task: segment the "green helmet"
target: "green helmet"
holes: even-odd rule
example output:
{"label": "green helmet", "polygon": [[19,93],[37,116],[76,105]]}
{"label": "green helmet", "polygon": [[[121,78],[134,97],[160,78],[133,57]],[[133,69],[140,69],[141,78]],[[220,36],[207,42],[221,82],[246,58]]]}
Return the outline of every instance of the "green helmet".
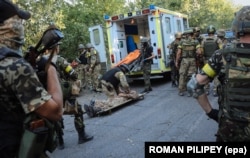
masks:
{"label": "green helmet", "polygon": [[93,45],[91,43],[87,43],[86,46],[86,48],[93,48]]}
{"label": "green helmet", "polygon": [[85,48],[83,44],[79,44],[78,47],[78,49],[84,49]]}
{"label": "green helmet", "polygon": [[211,26],[208,26],[207,31],[208,34],[215,34],[216,30],[214,26],[213,25],[209,25]]}
{"label": "green helmet", "polygon": [[225,37],[225,30],[221,29],[216,32],[217,34],[217,36],[221,37]]}
{"label": "green helmet", "polygon": [[233,21],[232,27],[232,31],[235,33],[236,37],[243,36],[244,36],[245,33],[250,33],[250,6],[245,6],[241,8],[235,15],[235,17]]}

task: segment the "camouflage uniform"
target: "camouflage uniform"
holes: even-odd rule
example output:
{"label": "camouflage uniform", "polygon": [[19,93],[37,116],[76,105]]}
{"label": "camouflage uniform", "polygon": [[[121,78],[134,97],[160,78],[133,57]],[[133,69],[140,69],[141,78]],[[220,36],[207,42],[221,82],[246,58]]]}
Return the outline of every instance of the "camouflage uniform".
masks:
{"label": "camouflage uniform", "polygon": [[90,47],[87,43],[88,52],[87,50],[88,62],[88,69],[89,77],[89,81],[88,85],[91,85],[91,89],[98,92],[102,91],[100,89],[100,84],[101,70],[100,57],[98,52],[94,49],[92,45]]}
{"label": "camouflage uniform", "polygon": [[114,106],[119,105],[129,99],[138,97],[138,95],[136,91],[132,91],[129,86],[128,82],[127,82],[125,74],[128,71],[121,68],[124,64],[123,65],[111,69],[104,74],[101,80],[102,90],[103,94],[104,92],[107,97],[107,100],[101,100],[91,101],[90,105],[84,105],[84,107],[87,113],[90,117],[94,116],[97,112],[102,111]]}
{"label": "camouflage uniform", "polygon": [[144,91],[140,93],[144,93],[147,92],[152,91],[151,80],[150,82],[151,70],[151,66],[153,62],[152,56],[154,57],[153,51],[153,47],[149,45],[149,40],[145,37],[141,39],[142,47],[141,51],[142,53],[142,61],[143,59],[142,68],[144,80]]}
{"label": "camouflage uniform", "polygon": [[[196,60],[195,58],[197,54],[196,53],[197,50],[200,46],[198,41],[194,39],[190,36],[185,39],[183,39],[180,43],[178,47],[179,50],[177,54],[178,54],[177,60],[180,60],[181,57],[181,62],[179,70],[179,85],[178,87],[180,96],[183,96],[185,91],[186,91],[186,86],[187,80],[191,77],[193,73],[196,73],[197,69],[196,64]],[[188,32],[191,33],[192,33],[192,31]],[[187,95],[190,96],[190,94]]]}
{"label": "camouflage uniform", "polygon": [[[70,65],[67,61],[67,60],[62,57],[58,55],[55,57],[57,58],[56,61],[57,70],[59,74],[60,78],[60,80],[63,92],[64,107],[65,109],[66,104],[69,104],[74,107],[75,106],[77,106],[74,114],[75,116],[74,122],[75,128],[78,133],[79,139],[78,143],[80,144],[86,141],[86,139],[92,139],[93,137],[88,136],[85,132],[85,128],[83,114],[82,106],[78,103],[76,95],[73,95],[71,90],[73,82],[75,82],[77,79],[77,74],[72,68],[70,72],[66,72],[70,69]],[[59,136],[59,143],[64,144],[62,136],[63,133],[60,127],[60,126],[59,126],[57,131]],[[63,123],[61,122],[61,127],[63,127]]]}
{"label": "camouflage uniform", "polygon": [[81,43],[78,48],[78,49],[80,52],[79,59],[78,57],[79,63],[76,68],[76,71],[78,75],[78,79],[81,80],[81,88],[87,87],[86,86],[86,70],[88,66],[87,63],[88,65],[87,61],[88,63],[87,58],[88,58],[87,55],[85,48]]}
{"label": "camouflage uniform", "polygon": [[[29,17],[24,18],[19,15],[19,17],[14,14],[18,14],[18,10],[21,12],[25,12],[20,10],[11,3],[5,8],[4,5],[8,2],[1,1],[0,5],[1,7],[1,13],[0,18],[4,21],[0,21],[0,76],[0,140],[0,154],[2,158],[12,158],[17,157],[18,150],[24,129],[23,123],[25,118],[46,102],[51,99],[51,95],[44,89],[37,76],[33,68],[27,61],[22,58],[22,53],[20,50],[22,45],[18,45],[14,42],[8,39],[19,38],[15,40],[21,42],[21,38],[23,38],[24,30],[22,23],[22,19],[28,19]],[[8,13],[12,12],[12,17],[8,17]],[[4,10],[6,8],[9,10]]]}
{"label": "camouflage uniform", "polygon": [[176,66],[175,62],[179,62],[180,61],[176,61],[176,58],[177,48],[180,42],[182,34],[180,33],[176,33],[175,36],[176,39],[167,47],[169,48],[171,53],[170,56],[171,62],[170,60],[171,75],[172,87],[177,87],[179,80],[179,72]]}

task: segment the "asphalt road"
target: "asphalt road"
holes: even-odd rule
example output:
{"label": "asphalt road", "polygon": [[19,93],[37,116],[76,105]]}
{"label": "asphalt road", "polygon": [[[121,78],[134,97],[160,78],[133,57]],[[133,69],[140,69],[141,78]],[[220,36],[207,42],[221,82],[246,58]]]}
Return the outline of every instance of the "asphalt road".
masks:
{"label": "asphalt road", "polygon": [[[194,98],[185,96],[179,97],[177,88],[172,88],[170,82],[159,79],[154,79],[152,82],[153,91],[145,95],[144,99],[136,102],[130,103],[114,110],[111,113],[97,117],[91,118],[84,114],[86,128],[86,132],[94,136],[94,140],[78,145],[77,143],[78,137],[74,127],[74,117],[66,115],[64,117],[65,128],[64,130],[65,150],[55,150],[50,156],[53,158],[141,158],[145,157],[144,142],[214,142],[216,138],[215,135],[217,128],[217,123],[207,117]],[[101,93],[90,92],[89,90],[84,90],[78,99],[81,104],[89,103],[90,99],[103,99],[106,97]],[[143,90],[143,81],[136,81],[131,83],[131,87],[139,92]],[[209,97],[215,109],[218,108],[217,100],[218,99],[210,95]]]}

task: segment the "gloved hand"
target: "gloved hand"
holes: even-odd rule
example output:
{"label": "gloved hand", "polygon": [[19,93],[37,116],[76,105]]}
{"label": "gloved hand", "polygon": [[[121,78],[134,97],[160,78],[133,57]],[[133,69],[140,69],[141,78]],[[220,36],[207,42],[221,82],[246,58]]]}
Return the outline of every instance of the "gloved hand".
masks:
{"label": "gloved hand", "polygon": [[194,96],[195,97],[194,95],[197,88],[197,85],[196,74],[193,74],[189,81],[188,81],[187,85],[187,89],[188,93]]}

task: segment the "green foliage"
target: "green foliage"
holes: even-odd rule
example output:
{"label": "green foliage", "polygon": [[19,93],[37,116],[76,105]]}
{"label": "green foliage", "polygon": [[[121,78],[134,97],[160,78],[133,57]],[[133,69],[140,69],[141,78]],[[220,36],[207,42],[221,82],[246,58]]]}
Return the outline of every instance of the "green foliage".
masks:
{"label": "green foliage", "polygon": [[232,19],[233,21],[234,12],[238,10],[239,6],[232,5],[231,0],[174,0],[135,0],[134,3],[126,3],[126,0],[13,0],[13,2],[18,4],[22,8],[29,10],[32,14],[32,18],[25,23],[26,31],[26,44],[24,49],[31,45],[35,45],[39,40],[46,29],[51,22],[55,23],[58,28],[61,29],[65,37],[61,46],[61,54],[69,59],[73,59],[78,55],[77,46],[81,43],[85,45],[89,42],[89,33],[88,28],[95,25],[105,25],[103,18],[104,14],[112,15],[129,12],[148,7],[152,3],[157,6],[189,15],[189,22],[190,26],[199,26],[205,32],[207,25],[214,25],[217,29],[222,28],[227,29],[231,27]]}

